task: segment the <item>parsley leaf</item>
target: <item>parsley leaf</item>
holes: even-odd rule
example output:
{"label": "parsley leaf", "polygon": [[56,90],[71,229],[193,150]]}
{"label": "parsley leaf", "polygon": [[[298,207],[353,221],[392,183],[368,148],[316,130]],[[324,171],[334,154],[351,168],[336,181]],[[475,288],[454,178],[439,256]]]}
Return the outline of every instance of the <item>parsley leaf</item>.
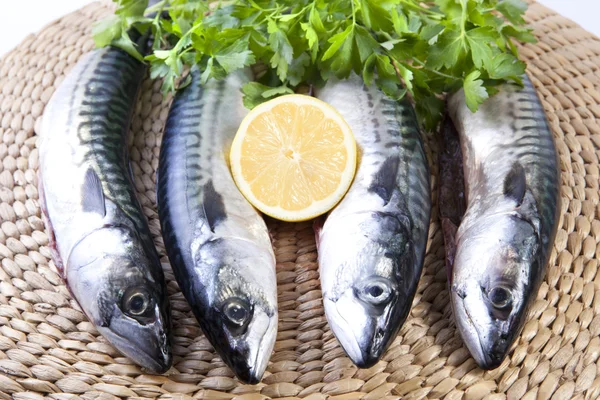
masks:
{"label": "parsley leaf", "polygon": [[463,89],[464,88],[466,103],[469,108],[472,112],[476,112],[479,106],[484,100],[488,98],[488,94],[485,87],[483,87],[483,80],[479,79],[481,73],[478,71],[474,71],[465,78]]}
{"label": "parsley leaf", "polygon": [[274,53],[270,60],[270,64],[272,68],[276,68],[278,76],[283,80],[285,80],[287,75],[288,67],[292,60],[293,56],[293,49],[286,34],[280,29],[274,21],[269,21],[268,27],[269,37],[269,44]]}
{"label": "parsley leaf", "polygon": [[349,25],[344,31],[340,32],[329,39],[328,42],[331,44],[323,56],[321,61],[325,61],[333,57],[344,44],[346,42],[351,43],[353,38],[354,31],[353,26]]}
{"label": "parsley leaf", "polygon": [[477,28],[466,32],[466,37],[470,47],[471,51],[472,60],[476,68],[481,68],[484,66],[489,69],[491,61],[493,57],[493,49],[489,45],[490,41],[494,41],[494,32],[488,27],[483,27],[481,28]]}
{"label": "parsley leaf", "polygon": [[252,109],[258,105],[269,100],[271,98],[284,94],[291,94],[295,92],[287,86],[271,87],[257,82],[251,82],[246,84],[241,88],[244,95],[243,100],[244,105],[249,109]]}
{"label": "parsley leaf", "polygon": [[507,54],[498,54],[493,58],[489,72],[490,78],[495,79],[505,79],[510,78],[516,81],[525,72],[525,64],[521,61],[517,60],[514,56]]}
{"label": "parsley leaf", "polygon": [[331,44],[323,56],[321,61],[326,61],[331,59],[330,68],[331,72],[340,78],[344,78],[348,76],[352,67],[352,56],[354,44],[354,38],[355,34],[353,25],[349,25],[345,30],[332,37],[329,41]]}
{"label": "parsley leaf", "polygon": [[[97,47],[116,45],[138,59],[149,62],[151,78],[163,80],[163,92],[170,92],[187,82],[181,80],[187,66],[199,68],[203,82],[213,79],[222,79],[235,70],[259,63],[266,69],[259,81],[244,86],[244,101],[247,107],[252,107],[270,98],[292,92],[300,84],[319,85],[333,76],[344,78],[353,72],[361,75],[367,84],[374,83],[390,97],[397,99],[410,92],[422,123],[430,129],[440,120],[443,107],[442,95],[464,87],[468,107],[474,111],[488,97],[495,93],[495,86],[505,81],[520,82],[526,66],[519,60],[515,41],[532,42],[536,40],[522,18],[528,5],[522,0],[232,0],[217,2],[201,0],[113,0],[117,5],[116,14],[94,25],[93,32]],[[149,55],[143,56],[136,42],[140,34],[148,31],[154,38]]]}
{"label": "parsley leaf", "polygon": [[467,44],[465,35],[455,29],[446,31],[442,36],[440,40],[431,49],[427,62],[430,67],[434,69],[449,68],[456,66],[467,51]]}
{"label": "parsley leaf", "polygon": [[144,12],[148,5],[148,0],[123,0],[119,2],[120,6],[116,12],[117,15],[130,16],[142,16]]}
{"label": "parsley leaf", "polygon": [[248,40],[239,40],[227,47],[218,51],[214,57],[228,74],[233,71],[255,63],[255,58],[252,52],[248,48]]}
{"label": "parsley leaf", "polygon": [[518,25],[524,23],[522,16],[527,8],[527,4],[520,0],[502,0],[497,4],[496,9],[501,13],[511,22]]}
{"label": "parsley leaf", "polygon": [[122,30],[121,21],[118,16],[114,15],[100,21],[93,26],[92,31],[94,37],[95,43],[97,47],[102,47],[110,45],[112,41],[117,39],[120,37]]}
{"label": "parsley leaf", "polygon": [[418,114],[422,116],[424,126],[428,129],[433,130],[441,119],[443,114],[444,102],[437,97],[432,95],[425,97],[421,97],[420,101],[416,103],[416,110]]}

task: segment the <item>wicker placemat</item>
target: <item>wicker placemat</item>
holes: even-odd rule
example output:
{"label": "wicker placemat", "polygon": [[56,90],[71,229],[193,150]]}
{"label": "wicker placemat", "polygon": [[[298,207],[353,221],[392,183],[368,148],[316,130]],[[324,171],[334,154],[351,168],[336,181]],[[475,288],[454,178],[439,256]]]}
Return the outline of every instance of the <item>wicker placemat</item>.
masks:
{"label": "wicker placemat", "polygon": [[[424,272],[409,320],[381,362],[368,370],[358,370],[344,355],[327,326],[322,307],[314,238],[310,223],[288,224],[269,221],[276,243],[280,320],[276,349],[262,383],[254,386],[240,384],[216,355],[198,327],[172,276],[159,232],[154,190],[160,140],[170,100],[160,96],[160,82],[146,81],[134,116],[131,156],[137,191],[164,263],[173,310],[175,364],[170,376],[146,376],[100,337],[71,298],[58,275],[53,271],[47,236],[40,215],[36,185],[38,163],[35,130],[49,97],[81,55],[93,48],[90,32],[91,22],[108,15],[109,7],[97,3],[51,24],[36,35],[32,35],[0,62],[0,398],[26,399],[113,399],[118,397],[228,399],[303,398],[314,399],[514,399],[589,399],[600,395],[600,277],[598,265],[600,254],[599,158],[600,154],[600,41],[570,21],[535,3],[526,14],[541,42],[521,49],[550,121],[560,155],[562,174],[562,218],[546,279],[523,332],[510,357],[496,370],[487,373],[478,369],[461,342],[452,319],[444,269],[442,237],[435,205]],[[427,141],[429,160],[436,160],[436,143]],[[432,188],[436,202],[437,168],[433,164]]]}

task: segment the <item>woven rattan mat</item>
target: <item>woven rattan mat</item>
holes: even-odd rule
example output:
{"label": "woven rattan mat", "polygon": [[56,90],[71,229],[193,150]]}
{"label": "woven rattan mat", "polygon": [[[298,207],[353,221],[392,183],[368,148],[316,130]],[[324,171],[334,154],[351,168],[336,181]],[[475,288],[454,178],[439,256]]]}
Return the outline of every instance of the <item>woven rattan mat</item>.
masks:
{"label": "woven rattan mat", "polygon": [[[276,249],[280,318],[276,349],[262,383],[254,386],[240,384],[216,355],[198,327],[172,276],[159,232],[154,190],[160,140],[170,98],[162,100],[159,82],[146,81],[134,115],[131,156],[137,191],[164,263],[173,310],[175,363],[170,376],[145,375],[103,340],[74,303],[52,266],[47,236],[40,215],[36,177],[38,165],[35,130],[49,97],[81,55],[94,48],[90,35],[91,23],[110,13],[108,6],[95,3],[50,25],[36,35],[32,35],[0,62],[0,398],[24,399],[113,399],[118,397],[228,399],[303,398],[314,399],[516,399],[588,399],[600,396],[600,220],[599,187],[600,129],[600,41],[570,21],[535,3],[527,14],[540,43],[522,47],[521,53],[541,97],[557,142],[562,172],[562,218],[547,276],[514,352],[498,369],[487,373],[478,369],[461,342],[452,319],[444,271],[443,242],[435,205],[424,272],[410,317],[382,361],[370,369],[359,370],[347,359],[329,330],[323,313],[314,239],[310,223],[288,224],[269,221]],[[428,139],[428,155],[432,162],[434,205],[436,198],[436,144]]]}

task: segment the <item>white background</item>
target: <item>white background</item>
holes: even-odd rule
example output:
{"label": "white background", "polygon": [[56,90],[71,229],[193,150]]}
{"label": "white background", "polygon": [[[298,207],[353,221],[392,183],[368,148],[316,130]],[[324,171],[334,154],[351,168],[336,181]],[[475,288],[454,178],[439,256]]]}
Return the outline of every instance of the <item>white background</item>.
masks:
{"label": "white background", "polygon": [[[3,18],[0,24],[0,57],[20,43],[27,34],[36,32],[50,22],[66,14],[92,2],[92,0],[0,0]],[[541,3],[557,11],[564,16],[575,21],[589,31],[600,37],[600,0],[537,0]]]}

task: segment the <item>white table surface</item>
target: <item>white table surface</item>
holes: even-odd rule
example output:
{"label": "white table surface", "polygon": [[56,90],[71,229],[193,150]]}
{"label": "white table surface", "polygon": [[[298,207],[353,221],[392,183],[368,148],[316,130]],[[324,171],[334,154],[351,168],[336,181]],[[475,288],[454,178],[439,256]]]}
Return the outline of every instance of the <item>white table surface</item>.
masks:
{"label": "white table surface", "polygon": [[[3,17],[0,26],[0,56],[1,56],[20,43],[26,35],[37,31],[50,22],[93,1],[94,0],[1,0]],[[557,11],[562,15],[575,21],[589,31],[600,37],[600,24],[598,20],[600,13],[600,0],[537,0],[541,3]]]}

